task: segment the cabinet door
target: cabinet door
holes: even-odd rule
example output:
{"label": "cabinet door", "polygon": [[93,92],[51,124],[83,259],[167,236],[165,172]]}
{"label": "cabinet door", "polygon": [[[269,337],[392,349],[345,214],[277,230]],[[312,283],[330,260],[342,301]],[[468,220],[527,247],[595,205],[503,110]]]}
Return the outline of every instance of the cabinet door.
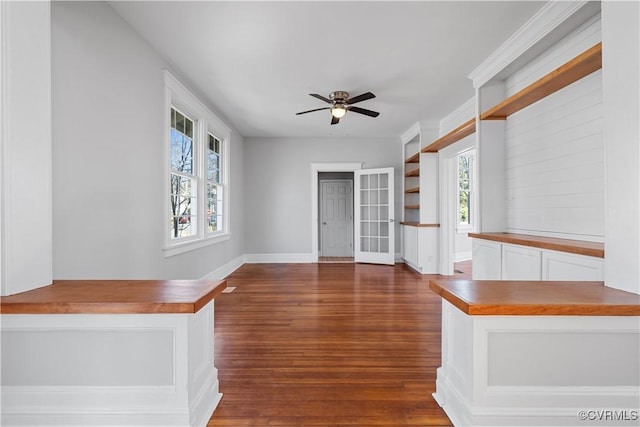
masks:
{"label": "cabinet door", "polygon": [[439,274],[439,258],[438,247],[439,229],[436,227],[418,227],[418,261],[420,268],[421,274]]}
{"label": "cabinet door", "polygon": [[417,268],[418,254],[418,231],[417,227],[407,226],[402,226],[403,232],[403,258],[408,264],[414,268]]}
{"label": "cabinet door", "polygon": [[604,281],[604,260],[600,258],[544,250],[542,253],[542,274],[543,280],[574,281]]}
{"label": "cabinet door", "polygon": [[472,278],[475,280],[501,280],[501,264],[502,260],[501,247],[500,243],[479,239],[473,239],[472,250]]}
{"label": "cabinet door", "polygon": [[502,244],[502,280],[541,280],[541,250],[517,245]]}

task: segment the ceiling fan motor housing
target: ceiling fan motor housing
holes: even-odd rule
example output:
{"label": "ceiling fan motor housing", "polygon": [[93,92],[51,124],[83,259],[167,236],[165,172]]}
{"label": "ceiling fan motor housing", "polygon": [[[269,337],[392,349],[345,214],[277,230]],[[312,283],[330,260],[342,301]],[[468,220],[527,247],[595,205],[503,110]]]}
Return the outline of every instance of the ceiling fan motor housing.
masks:
{"label": "ceiling fan motor housing", "polygon": [[340,102],[344,103],[349,97],[349,93],[344,91],[335,91],[330,94],[330,99],[335,102]]}

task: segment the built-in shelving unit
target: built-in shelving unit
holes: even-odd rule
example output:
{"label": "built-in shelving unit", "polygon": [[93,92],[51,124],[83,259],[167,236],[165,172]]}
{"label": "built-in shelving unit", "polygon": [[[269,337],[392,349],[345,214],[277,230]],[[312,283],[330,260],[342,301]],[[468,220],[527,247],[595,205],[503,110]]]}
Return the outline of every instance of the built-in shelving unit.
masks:
{"label": "built-in shelving unit", "polygon": [[[481,120],[504,120],[509,116],[596,71],[602,67],[602,44],[599,43],[533,83],[481,114]],[[422,153],[435,153],[474,133],[476,129],[476,119],[472,118],[422,149]]]}
{"label": "built-in shelving unit", "polygon": [[419,221],[420,215],[420,193],[419,195],[421,165],[420,162],[420,129],[416,127],[410,137],[405,139],[404,148],[404,155],[405,159],[404,170],[404,208],[403,221]]}
{"label": "built-in shelving unit", "polygon": [[480,115],[482,120],[502,120],[528,106],[598,70],[602,67],[602,44],[599,43],[528,86]]}

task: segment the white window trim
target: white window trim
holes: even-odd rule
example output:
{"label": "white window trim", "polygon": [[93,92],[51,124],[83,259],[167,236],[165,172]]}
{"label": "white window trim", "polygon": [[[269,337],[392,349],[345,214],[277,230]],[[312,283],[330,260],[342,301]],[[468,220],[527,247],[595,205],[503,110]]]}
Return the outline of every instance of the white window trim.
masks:
{"label": "white window trim", "polygon": [[[190,115],[195,121],[194,131],[198,136],[195,146],[194,156],[196,161],[195,168],[198,179],[197,193],[198,203],[197,219],[198,223],[196,235],[175,241],[171,239],[169,227],[164,226],[164,245],[162,249],[166,258],[228,240],[231,238],[230,199],[231,194],[229,177],[231,129],[212,112],[179,81],[167,70],[163,70],[165,89],[165,99],[163,112],[164,142],[164,176],[165,180],[163,204],[163,218],[169,218],[171,214],[169,209],[170,189],[169,181],[171,175],[170,152],[171,125],[170,118],[170,111],[173,106]],[[204,170],[204,161],[207,148],[208,133],[215,135],[222,143],[221,149],[222,157],[221,161],[223,194],[223,231],[208,234],[205,225],[206,187],[206,170]]]}

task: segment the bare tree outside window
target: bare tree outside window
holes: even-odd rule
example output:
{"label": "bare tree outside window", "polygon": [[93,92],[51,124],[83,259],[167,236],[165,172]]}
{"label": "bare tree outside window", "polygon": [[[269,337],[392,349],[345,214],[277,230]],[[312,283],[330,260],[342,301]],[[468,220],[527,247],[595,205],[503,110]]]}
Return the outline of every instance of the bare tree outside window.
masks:
{"label": "bare tree outside window", "polygon": [[460,154],[458,157],[458,224],[464,226],[468,226],[472,224],[472,201],[473,179],[473,170],[474,150]]}
{"label": "bare tree outside window", "polygon": [[194,121],[172,107],[171,112],[171,148],[171,186],[170,197],[171,219],[171,237],[176,238],[190,236],[196,233],[195,226],[196,182],[194,172],[193,148],[194,144],[193,138],[194,126]]}

